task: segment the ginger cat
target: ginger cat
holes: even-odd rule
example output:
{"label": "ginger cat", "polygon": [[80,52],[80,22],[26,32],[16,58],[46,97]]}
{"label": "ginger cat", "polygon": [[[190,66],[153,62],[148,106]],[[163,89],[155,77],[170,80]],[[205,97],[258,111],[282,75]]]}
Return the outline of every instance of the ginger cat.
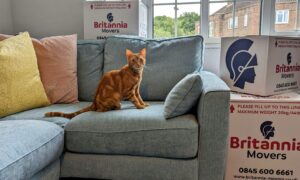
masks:
{"label": "ginger cat", "polygon": [[125,99],[129,100],[134,104],[137,109],[142,109],[149,105],[144,102],[140,95],[140,85],[142,78],[143,69],[145,65],[146,61],[146,47],[139,52],[135,54],[126,48],[127,65],[123,66],[120,70],[113,70],[108,72],[104,74],[98,85],[94,100],[90,106],[76,112],[72,113],[53,112],[49,112],[44,115],[47,117],[64,117],[70,119],[80,114],[88,111],[92,111],[103,112],[113,110],[117,110],[121,108],[121,101]]}

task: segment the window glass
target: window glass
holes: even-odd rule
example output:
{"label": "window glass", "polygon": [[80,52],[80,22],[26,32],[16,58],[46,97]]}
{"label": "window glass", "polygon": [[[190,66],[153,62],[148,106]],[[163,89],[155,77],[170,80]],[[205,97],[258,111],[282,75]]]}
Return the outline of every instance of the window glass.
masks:
{"label": "window glass", "polygon": [[248,26],[248,14],[245,14],[244,17],[244,27]]}
{"label": "window glass", "polygon": [[234,28],[238,28],[238,19],[239,21],[238,17],[239,16],[235,16]]}
{"label": "window glass", "polygon": [[296,30],[297,20],[297,9],[298,5],[297,4],[297,0],[276,0],[275,7],[275,30],[276,32],[289,31],[294,31]]}
{"label": "window glass", "polygon": [[182,4],[177,1],[179,3],[162,4],[165,1],[161,0],[161,1],[157,0],[153,7],[154,9],[154,25],[153,32],[154,38],[161,38],[172,37],[185,36],[199,34],[200,32],[200,0],[187,0],[184,2],[181,0]]}
{"label": "window glass", "polygon": [[211,20],[211,22],[209,22],[209,37],[212,37],[213,36],[214,28],[214,24]]}
{"label": "window glass", "polygon": [[288,24],[289,22],[289,10],[276,10],[276,13],[275,24]]}
{"label": "window glass", "polygon": [[178,12],[177,10],[178,17],[177,24],[178,22],[177,35],[180,36],[184,36],[191,35],[200,34],[200,30],[199,32],[200,26],[199,27],[200,21],[200,4],[191,4],[187,5],[178,5]]}
{"label": "window glass", "polygon": [[[214,26],[213,37],[241,36],[248,35],[258,35],[260,26],[260,11],[261,5],[260,0],[252,0],[246,1],[245,0],[241,1],[231,2],[224,3],[224,1],[217,3],[211,2],[209,9],[209,21],[214,22]],[[233,21],[233,14],[235,14],[235,18]],[[247,26],[250,22],[251,26]]]}
{"label": "window glass", "polygon": [[228,21],[228,29],[233,29],[233,18],[229,18]]}
{"label": "window glass", "polygon": [[[209,37],[214,38],[233,36],[258,35],[261,33],[264,35],[284,35],[299,36],[300,30],[300,0],[272,0],[268,1],[256,0],[154,0],[153,10],[154,14],[153,31],[154,37],[172,37],[196,34],[203,34],[205,38]],[[202,18],[208,15],[208,19],[204,19],[205,24],[200,24],[201,18],[201,6],[205,6],[202,8],[204,15]],[[267,11],[262,18],[261,13],[270,6],[274,7],[271,11]],[[260,23],[261,18],[265,22],[272,19],[273,23]],[[190,18],[183,20],[188,15],[196,18]],[[268,7],[262,8],[261,5]],[[218,41],[212,40],[213,43]]]}
{"label": "window glass", "polygon": [[221,37],[232,36],[233,34],[233,21],[232,17],[233,15],[232,11],[233,3],[231,2],[224,2],[220,3],[210,3],[209,6],[209,22],[213,24],[209,28],[209,37],[213,37],[216,38]]}
{"label": "window glass", "polygon": [[154,6],[154,23],[153,32],[154,38],[164,38],[175,37],[175,20],[174,22],[175,16],[174,9],[174,5],[162,5],[158,6]]}

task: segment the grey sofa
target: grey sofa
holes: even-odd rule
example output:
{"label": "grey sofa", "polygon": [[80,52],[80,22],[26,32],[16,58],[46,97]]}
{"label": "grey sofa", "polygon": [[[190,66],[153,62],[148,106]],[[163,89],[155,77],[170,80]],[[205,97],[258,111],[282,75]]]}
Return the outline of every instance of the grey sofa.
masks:
{"label": "grey sofa", "polygon": [[[213,74],[202,70],[203,40],[201,36],[185,37],[166,40],[147,40],[135,37],[116,36],[106,40],[92,41],[84,40],[78,41],[78,75],[79,103],[71,104],[56,104],[46,107],[29,110],[8,116],[0,119],[0,179],[55,179],[72,177],[106,179],[130,179],[197,180],[220,180],[224,177],[227,144],[229,95],[229,90],[225,83]],[[141,89],[141,94],[144,100],[148,102],[150,106],[141,110],[135,109],[131,103],[123,102],[122,109],[103,113],[89,112],[79,115],[70,120],[63,118],[45,118],[44,113],[51,111],[73,112],[89,105],[92,100],[98,81],[104,73],[110,70],[119,68],[126,63],[124,50],[128,48],[136,52],[145,47],[147,48],[147,65],[145,69]],[[163,115],[165,98],[175,84],[186,75],[196,71],[200,74],[203,86],[202,92],[197,105],[187,114],[170,119],[165,119]]]}

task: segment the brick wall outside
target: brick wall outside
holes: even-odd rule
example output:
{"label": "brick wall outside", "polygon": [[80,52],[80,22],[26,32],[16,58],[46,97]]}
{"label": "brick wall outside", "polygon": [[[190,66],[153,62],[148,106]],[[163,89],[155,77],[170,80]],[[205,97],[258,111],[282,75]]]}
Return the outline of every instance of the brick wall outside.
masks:
{"label": "brick wall outside", "polygon": [[276,10],[285,10],[285,9],[289,10],[289,20],[288,24],[275,24],[275,30],[280,32],[281,31],[290,31],[295,29],[296,25],[297,17],[297,13],[296,11],[297,7],[296,3],[276,3]]}
{"label": "brick wall outside", "polygon": [[[255,35],[259,35],[260,17],[260,3],[255,3],[246,7],[242,7],[236,10],[235,14],[238,18],[238,27],[234,29],[234,36]],[[219,13],[217,12],[209,17],[210,22],[213,22],[213,37],[224,37],[233,35],[233,29],[228,29],[228,22],[231,17],[232,19],[232,13],[228,12],[229,13]],[[283,31],[294,30],[295,28],[297,16],[296,10],[297,8],[296,2],[293,0],[287,0],[287,2],[276,3],[276,10],[280,10],[289,9],[289,22],[286,24],[275,24],[275,31]],[[244,26],[244,17],[246,13],[248,16],[248,21],[247,26]]]}

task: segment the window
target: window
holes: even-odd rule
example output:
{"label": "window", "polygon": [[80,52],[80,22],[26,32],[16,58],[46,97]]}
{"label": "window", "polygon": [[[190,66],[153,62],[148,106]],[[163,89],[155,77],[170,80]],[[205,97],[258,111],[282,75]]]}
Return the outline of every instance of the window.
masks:
{"label": "window", "polygon": [[[260,28],[260,16],[261,0],[237,0],[233,1],[215,0],[209,0],[208,4],[209,8],[208,16],[209,22],[214,22],[214,30],[212,36],[209,36],[213,42],[218,42],[220,37],[242,36],[247,35],[258,35]],[[248,26],[248,22],[250,18],[256,20],[251,22],[251,26]],[[203,31],[200,33],[205,34]],[[204,6],[203,8],[205,13]],[[204,3],[205,1],[201,1]],[[204,26],[205,24],[201,25]],[[247,24],[247,26],[244,25]]]}
{"label": "window", "polygon": [[276,13],[275,24],[288,24],[289,22],[289,10],[276,10]]}
{"label": "window", "polygon": [[244,17],[244,27],[247,27],[248,25],[248,14],[245,14]]}
{"label": "window", "polygon": [[228,21],[228,29],[232,29],[233,27],[233,18],[229,18]]}
{"label": "window", "polygon": [[154,30],[153,34],[154,38],[158,38],[173,37],[191,35],[200,34],[200,10],[201,0],[154,0],[153,8],[154,16]]}
{"label": "window", "polygon": [[253,35],[283,35],[300,36],[300,0],[151,0],[153,9],[153,35],[155,38],[160,37],[173,37],[196,34],[201,34],[206,40],[206,42],[213,42],[220,43],[220,37],[223,37]]}
{"label": "window", "polygon": [[238,26],[238,17],[235,17],[235,22],[233,22],[233,18],[229,18],[228,21],[228,29],[232,29],[233,28],[233,24],[234,24],[234,28],[237,28]]}
{"label": "window", "polygon": [[272,5],[273,15],[271,21],[275,23],[272,25],[270,34],[275,35],[284,35],[295,36],[299,36],[299,13],[299,5],[300,1],[298,0],[274,0]]}

